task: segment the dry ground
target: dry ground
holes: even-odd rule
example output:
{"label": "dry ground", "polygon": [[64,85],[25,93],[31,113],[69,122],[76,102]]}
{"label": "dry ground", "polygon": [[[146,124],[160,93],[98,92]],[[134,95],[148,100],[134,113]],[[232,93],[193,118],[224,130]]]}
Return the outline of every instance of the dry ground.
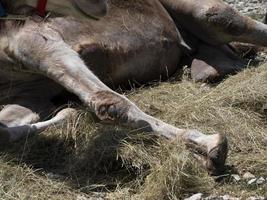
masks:
{"label": "dry ground", "polygon": [[255,185],[249,186],[243,180],[237,182],[230,178],[229,174],[234,173],[242,174],[248,171],[259,177],[267,177],[267,63],[258,68],[252,68],[227,79],[216,86],[209,86],[193,83],[185,77],[180,81],[172,81],[136,90],[127,95],[131,99],[146,112],[178,127],[193,128],[208,133],[224,133],[229,137],[230,150],[227,162],[228,168],[225,172],[225,177],[219,182],[208,176],[205,171],[201,169],[181,142],[177,141],[171,144],[164,140],[136,130],[127,130],[117,127],[100,125],[91,114],[82,112],[79,118],[69,122],[61,128],[53,128],[38,136],[26,139],[1,151],[0,156],[0,199],[65,199],[99,199],[103,198],[114,199],[180,199],[196,192],[202,192],[206,194],[226,194],[244,198],[257,195],[267,196],[267,188],[266,184],[259,186]]}

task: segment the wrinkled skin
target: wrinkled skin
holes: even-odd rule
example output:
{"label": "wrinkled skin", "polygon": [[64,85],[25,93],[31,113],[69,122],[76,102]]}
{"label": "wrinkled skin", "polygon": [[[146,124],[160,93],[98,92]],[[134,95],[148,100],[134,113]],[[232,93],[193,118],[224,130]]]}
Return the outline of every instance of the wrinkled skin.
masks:
{"label": "wrinkled skin", "polygon": [[[7,145],[26,136],[41,132],[49,126],[62,123],[71,116],[76,115],[76,110],[72,108],[63,109],[56,116],[49,120],[43,121],[56,107],[54,100],[66,91],[75,95],[101,120],[115,123],[125,126],[151,132],[171,140],[178,138],[184,141],[188,146],[198,153],[198,157],[211,174],[217,174],[222,171],[227,155],[227,138],[221,134],[207,135],[195,130],[186,130],[177,128],[142,112],[139,108],[125,97],[109,89],[131,83],[140,84],[155,80],[168,78],[179,69],[179,64],[183,55],[190,55],[190,62],[192,69],[192,78],[198,81],[212,80],[243,68],[245,64],[227,45],[230,41],[250,42],[258,45],[267,46],[267,26],[240,15],[234,10],[219,0],[127,0],[119,0],[103,1],[92,0],[103,12],[100,16],[106,15],[98,20],[85,17],[69,17],[53,16],[44,22],[37,21],[35,16],[23,22],[6,20],[0,22],[0,104],[5,105],[0,114],[0,141],[2,145]],[[30,8],[24,7],[20,10],[12,8],[17,12],[32,13]],[[63,95],[63,99],[67,100],[67,96]],[[105,8],[109,8],[107,15]]]}

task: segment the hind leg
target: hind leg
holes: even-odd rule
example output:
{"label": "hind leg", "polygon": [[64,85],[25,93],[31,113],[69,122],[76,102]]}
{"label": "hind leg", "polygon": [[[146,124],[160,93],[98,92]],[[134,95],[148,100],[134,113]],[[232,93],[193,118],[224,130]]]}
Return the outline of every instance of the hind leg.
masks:
{"label": "hind leg", "polygon": [[159,0],[162,4],[167,10],[178,26],[185,29],[193,34],[198,38],[205,42],[213,45],[224,44],[228,43],[232,41],[236,41],[250,43],[262,46],[267,46],[267,25],[257,21],[253,20],[248,17],[242,15],[221,0],[201,0],[197,1],[193,0]]}

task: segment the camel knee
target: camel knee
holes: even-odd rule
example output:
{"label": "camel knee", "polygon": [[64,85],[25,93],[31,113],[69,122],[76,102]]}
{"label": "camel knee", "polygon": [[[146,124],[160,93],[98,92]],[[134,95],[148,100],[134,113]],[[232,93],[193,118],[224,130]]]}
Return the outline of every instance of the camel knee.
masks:
{"label": "camel knee", "polygon": [[95,93],[91,100],[92,107],[95,113],[100,120],[107,121],[111,121],[121,123],[126,123],[128,120],[128,114],[130,106],[130,105],[126,99],[121,96],[110,91],[100,91]]}
{"label": "camel knee", "polygon": [[23,125],[38,122],[40,119],[40,115],[34,112],[30,109],[19,105],[13,104],[12,105],[8,105],[3,108],[0,113],[0,123],[8,127],[20,126]]}
{"label": "camel knee", "polygon": [[250,43],[262,46],[267,46],[267,27],[266,25],[243,15],[239,13],[228,5],[222,2],[213,1],[208,4],[197,10],[195,15],[196,19],[199,24],[200,28],[198,31],[198,33],[203,33],[201,34],[196,35],[201,39],[209,44],[215,45],[228,43],[232,41],[237,41],[246,43]]}
{"label": "camel knee", "polygon": [[[240,14],[234,9],[228,5],[222,2],[210,2],[199,9],[195,11],[195,23],[197,23],[200,29],[196,29],[197,36],[204,41],[208,43],[213,45],[224,44],[237,39],[245,33],[243,32],[247,32],[250,27],[253,26],[253,21],[244,16]],[[204,32],[206,34],[200,34]]]}
{"label": "camel knee", "polygon": [[[229,6],[224,4],[216,4],[208,7],[205,10],[202,14],[204,21],[205,22],[213,29],[217,30],[222,33],[229,34],[228,36],[238,36],[242,34],[247,28],[247,25],[246,18],[242,16],[235,10]],[[223,36],[226,37],[226,35]]]}

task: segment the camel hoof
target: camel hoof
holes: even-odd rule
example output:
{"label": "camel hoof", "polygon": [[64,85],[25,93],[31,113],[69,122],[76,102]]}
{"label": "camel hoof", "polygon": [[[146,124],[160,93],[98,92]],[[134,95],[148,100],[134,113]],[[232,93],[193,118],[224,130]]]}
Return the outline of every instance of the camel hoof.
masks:
{"label": "camel hoof", "polygon": [[206,160],[205,165],[206,169],[208,170],[209,174],[214,176],[222,174],[225,168],[225,162],[227,157],[228,151],[228,141],[225,135],[220,134],[219,137],[219,139],[217,145],[209,151],[205,159]]}

